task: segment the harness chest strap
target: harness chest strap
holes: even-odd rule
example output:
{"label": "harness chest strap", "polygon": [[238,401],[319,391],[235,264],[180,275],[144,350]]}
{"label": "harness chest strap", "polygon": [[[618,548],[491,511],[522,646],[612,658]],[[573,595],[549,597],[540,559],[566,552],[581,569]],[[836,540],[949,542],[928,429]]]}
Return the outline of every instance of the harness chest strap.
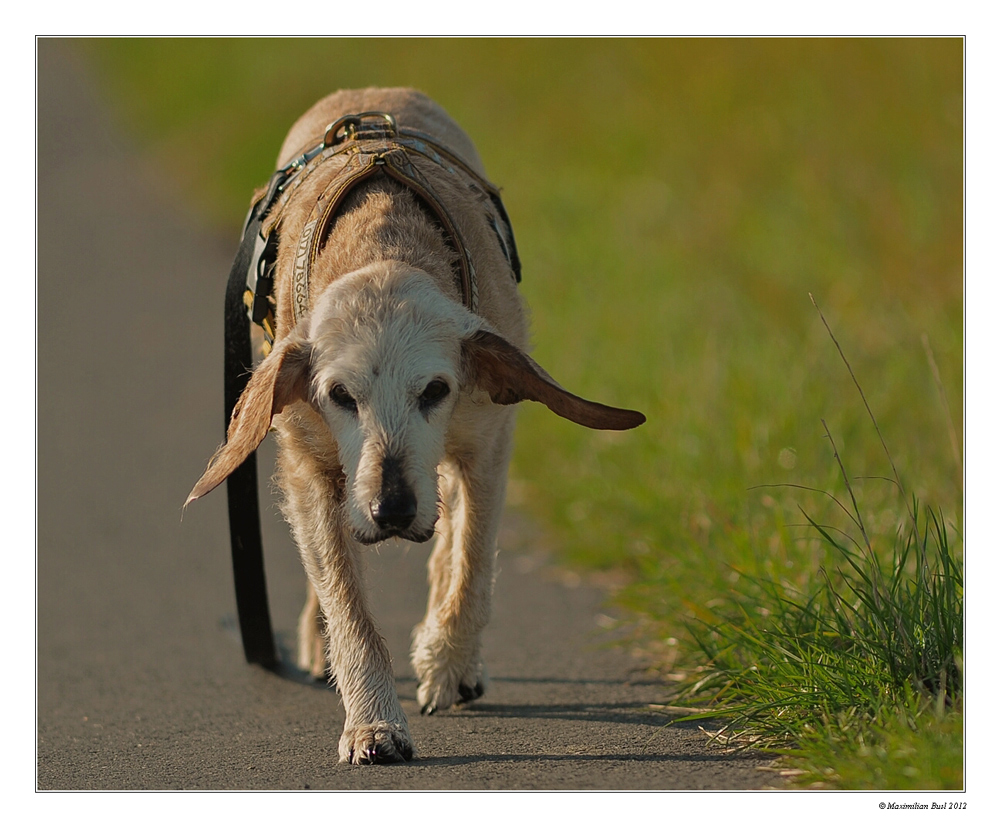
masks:
{"label": "harness chest strap", "polygon": [[458,286],[465,306],[474,313],[478,311],[478,285],[472,259],[455,223],[444,206],[410,161],[404,148],[387,144],[377,144],[358,151],[330,184],[317,201],[300,235],[296,249],[292,290],[294,322],[298,322],[309,310],[310,272],[320,252],[331,225],[347,195],[360,183],[381,172],[398,181],[415,193],[430,210],[443,229],[450,245],[454,248],[459,260]]}

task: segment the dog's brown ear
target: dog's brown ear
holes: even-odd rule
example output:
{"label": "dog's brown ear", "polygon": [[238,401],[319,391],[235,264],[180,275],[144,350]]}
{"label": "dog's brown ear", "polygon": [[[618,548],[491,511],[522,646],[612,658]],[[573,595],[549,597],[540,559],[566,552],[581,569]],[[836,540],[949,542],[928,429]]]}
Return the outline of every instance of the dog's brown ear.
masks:
{"label": "dog's brown ear", "polygon": [[222,482],[246,460],[265,438],[273,417],[292,401],[308,399],[309,368],[310,351],[308,345],[298,340],[287,339],[277,345],[253,373],[248,384],[236,404],[228,429],[226,442],[216,451],[207,469],[187,498],[184,506],[208,493]]}
{"label": "dog's brown ear", "polygon": [[541,402],[558,415],[589,428],[605,430],[625,430],[637,427],[645,422],[645,415],[636,411],[616,408],[583,399],[565,390],[542,368],[522,351],[500,336],[485,330],[480,330],[462,342],[465,368],[473,382],[487,392],[495,403],[506,405],[528,400]]}

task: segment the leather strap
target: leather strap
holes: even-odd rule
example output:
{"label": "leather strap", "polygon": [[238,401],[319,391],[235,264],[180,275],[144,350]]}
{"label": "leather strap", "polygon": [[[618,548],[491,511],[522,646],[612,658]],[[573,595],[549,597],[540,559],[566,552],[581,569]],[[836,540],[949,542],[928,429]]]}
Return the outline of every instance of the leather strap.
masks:
{"label": "leather strap", "polygon": [[310,272],[342,203],[355,186],[379,173],[385,174],[401,183],[414,193],[430,211],[445,232],[445,236],[458,255],[459,264],[458,285],[464,305],[474,312],[478,312],[478,287],[474,266],[456,225],[445,207],[411,162],[403,146],[378,142],[354,153],[317,200],[305,224],[297,245],[292,286],[293,323],[297,323],[309,310],[309,280]]}
{"label": "leather strap", "polygon": [[[227,478],[228,511],[235,592],[242,643],[246,661],[274,670],[278,662],[268,607],[259,511],[256,451]],[[260,233],[261,220],[281,183],[276,173],[263,199],[252,206],[244,231],[243,238],[230,272],[226,290],[225,305],[224,394],[225,418],[224,428],[228,428],[236,403],[248,383],[253,367],[253,356],[249,320],[244,302],[248,271],[255,257],[255,243]]]}

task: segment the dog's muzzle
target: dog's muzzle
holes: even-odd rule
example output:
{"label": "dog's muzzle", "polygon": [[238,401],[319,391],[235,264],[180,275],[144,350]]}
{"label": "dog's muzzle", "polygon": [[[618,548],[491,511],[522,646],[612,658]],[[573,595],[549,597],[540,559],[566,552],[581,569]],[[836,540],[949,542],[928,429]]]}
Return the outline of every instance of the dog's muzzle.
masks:
{"label": "dog's muzzle", "polygon": [[417,502],[414,492],[404,479],[402,464],[398,458],[386,457],[382,464],[382,480],[380,492],[370,501],[369,508],[373,521],[382,530],[399,534],[409,528],[416,516],[417,510]]}
{"label": "dog's muzzle", "polygon": [[394,536],[417,542],[424,542],[433,536],[434,527],[421,531],[414,531],[412,527],[418,511],[418,503],[413,490],[405,480],[401,460],[394,457],[385,457],[382,466],[382,480],[379,492],[369,503],[369,512],[374,523],[379,528],[378,532],[355,535],[359,541],[366,544],[376,543]]}

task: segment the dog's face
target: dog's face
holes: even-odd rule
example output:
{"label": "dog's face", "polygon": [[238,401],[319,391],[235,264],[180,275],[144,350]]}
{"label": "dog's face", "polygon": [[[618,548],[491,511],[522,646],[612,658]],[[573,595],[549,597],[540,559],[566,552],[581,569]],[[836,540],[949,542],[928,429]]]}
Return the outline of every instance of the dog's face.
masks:
{"label": "dog's face", "polygon": [[311,352],[310,398],[334,437],[346,481],[346,504],[350,531],[361,543],[375,543],[393,535],[418,542],[431,538],[438,515],[437,468],[442,459],[452,413],[463,389],[462,342],[477,323],[464,309],[445,299],[427,277],[398,265],[381,264],[364,269],[333,285],[321,298],[311,316],[308,335]]}
{"label": "dog's face", "polygon": [[456,406],[462,396],[483,391],[495,404],[508,405],[528,399],[542,402],[557,414],[587,427],[618,430],[636,427],[645,420],[642,414],[589,402],[564,390],[526,354],[489,329],[483,320],[442,294],[427,274],[396,262],[380,262],[339,279],[322,294],[308,318],[278,344],[255,371],[234,410],[226,441],[189,496],[188,503],[214,489],[252,453],[267,434],[272,418],[294,401],[306,402],[321,414],[335,443],[344,475],[349,531],[361,543],[374,543],[394,535],[420,542],[431,538],[438,515],[438,466],[443,459]]}

